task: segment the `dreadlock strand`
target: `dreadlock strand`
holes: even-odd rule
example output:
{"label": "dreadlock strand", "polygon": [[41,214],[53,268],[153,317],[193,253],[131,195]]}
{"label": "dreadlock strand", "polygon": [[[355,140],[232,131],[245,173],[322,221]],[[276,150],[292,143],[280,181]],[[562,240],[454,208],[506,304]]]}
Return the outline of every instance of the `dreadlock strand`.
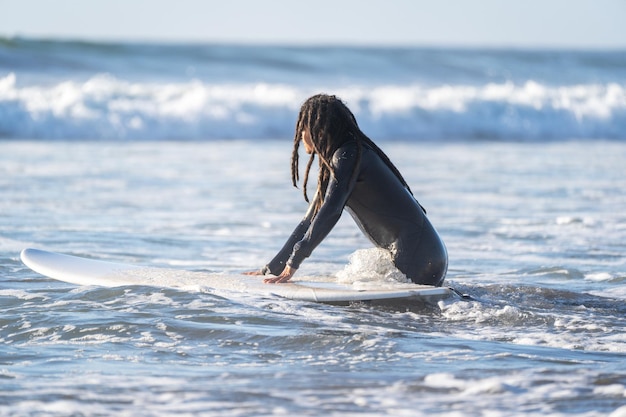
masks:
{"label": "dreadlock strand", "polygon": [[291,165],[291,173],[293,186],[297,188],[297,184],[299,180],[299,151],[298,153],[299,145],[299,141],[294,141],[294,147],[292,152]]}
{"label": "dreadlock strand", "polygon": [[310,169],[312,165],[314,160],[315,154],[313,153],[310,158],[307,164],[305,171],[305,175],[303,183],[303,190],[304,198],[306,202],[310,202],[309,201],[307,193],[307,186],[309,175]]}

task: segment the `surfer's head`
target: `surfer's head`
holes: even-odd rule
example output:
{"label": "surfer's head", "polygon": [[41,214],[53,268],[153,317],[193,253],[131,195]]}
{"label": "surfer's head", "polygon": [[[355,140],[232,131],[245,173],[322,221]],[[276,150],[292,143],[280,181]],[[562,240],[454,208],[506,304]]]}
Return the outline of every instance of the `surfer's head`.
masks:
{"label": "surfer's head", "polygon": [[362,134],[352,113],[341,99],[333,95],[319,94],[308,98],[301,107],[296,125],[294,140],[296,147],[303,139],[303,135],[310,135],[313,148],[311,153],[319,155],[326,159],[330,159],[335,150],[344,143],[352,139],[354,135]]}
{"label": "surfer's head", "polygon": [[332,171],[330,162],[335,151],[346,142],[365,136],[360,130],[353,114],[339,98],[333,95],[319,94],[308,98],[301,107],[296,124],[294,139],[294,147],[292,155],[292,182],[296,187],[299,179],[298,160],[298,151],[300,142],[303,142],[306,152],[311,155],[305,170],[303,189],[305,200],[309,202],[306,189],[310,169],[316,154],[318,158],[320,168],[319,172],[317,193],[321,195],[317,202],[320,206]]}

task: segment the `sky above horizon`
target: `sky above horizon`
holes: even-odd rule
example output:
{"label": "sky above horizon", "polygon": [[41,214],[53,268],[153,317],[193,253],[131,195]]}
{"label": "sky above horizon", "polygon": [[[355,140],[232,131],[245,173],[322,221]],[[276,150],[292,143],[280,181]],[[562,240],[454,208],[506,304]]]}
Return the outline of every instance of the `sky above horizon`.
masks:
{"label": "sky above horizon", "polygon": [[128,41],[186,42],[338,45],[457,46],[461,47],[600,48],[626,48],[626,0],[537,0],[515,1],[493,0],[447,0],[433,1],[411,0],[317,0],[313,3],[291,0],[233,0],[225,1],[179,0],[175,1],[159,0],[0,0],[0,36],[12,37]]}

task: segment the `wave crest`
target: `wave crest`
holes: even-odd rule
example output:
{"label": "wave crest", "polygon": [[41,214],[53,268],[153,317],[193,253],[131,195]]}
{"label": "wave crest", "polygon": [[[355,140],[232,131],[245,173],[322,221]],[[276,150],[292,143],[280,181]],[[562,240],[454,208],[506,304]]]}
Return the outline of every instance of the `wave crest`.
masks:
{"label": "wave crest", "polygon": [[[132,83],[105,74],[93,77],[83,82],[67,81],[51,85],[19,86],[17,77],[12,73],[0,78],[0,136],[8,138],[46,139],[111,139],[188,140],[243,138],[291,138],[299,106],[305,98],[322,90],[285,84],[254,83],[244,84],[212,84],[196,81],[173,83]],[[364,131],[375,139],[454,139],[483,138],[508,140],[563,139],[581,138],[626,139],[626,86],[615,83],[562,86],[548,86],[530,80],[522,84],[507,83],[492,83],[480,86],[462,85],[444,85],[432,87],[417,85],[348,86],[332,92],[343,98],[355,113]]]}

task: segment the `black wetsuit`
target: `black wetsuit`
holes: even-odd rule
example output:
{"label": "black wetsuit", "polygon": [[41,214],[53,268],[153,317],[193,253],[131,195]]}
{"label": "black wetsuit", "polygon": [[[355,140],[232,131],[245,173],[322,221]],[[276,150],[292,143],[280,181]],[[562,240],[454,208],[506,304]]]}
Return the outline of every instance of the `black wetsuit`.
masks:
{"label": "black wetsuit", "polygon": [[444,244],[426,216],[422,208],[393,172],[371,148],[363,143],[361,159],[353,178],[353,170],[358,161],[358,145],[354,142],[347,142],[333,154],[332,165],[336,173],[330,179],[323,203],[317,215],[313,216],[314,201],[303,219],[274,259],[264,268],[263,273],[280,274],[287,264],[296,270],[301,263],[327,235],[338,221],[345,207],[365,234],[376,246],[390,250],[395,266],[415,283],[439,286],[443,283],[447,269],[447,254]]}

